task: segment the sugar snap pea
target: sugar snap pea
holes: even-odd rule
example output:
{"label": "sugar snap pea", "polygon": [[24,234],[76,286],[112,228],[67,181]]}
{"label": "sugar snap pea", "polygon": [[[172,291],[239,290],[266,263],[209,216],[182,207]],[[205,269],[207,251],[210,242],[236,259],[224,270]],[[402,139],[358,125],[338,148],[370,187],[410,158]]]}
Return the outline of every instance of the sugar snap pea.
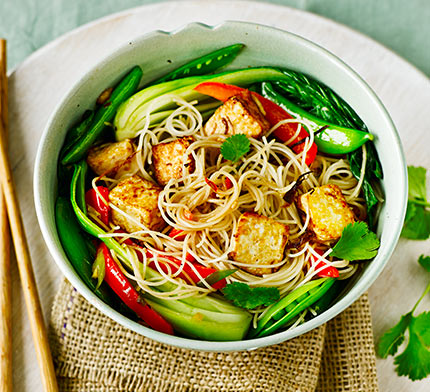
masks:
{"label": "sugar snap pea", "polygon": [[319,127],[327,127],[322,131],[315,135],[315,142],[320,152],[337,155],[349,153],[357,149],[369,140],[373,140],[374,136],[370,133],[355,129],[343,127],[330,123],[311,114],[290,101],[286,98],[277,92],[269,82],[264,82],[261,87],[263,97],[270,99],[294,116],[303,118],[315,124]]}
{"label": "sugar snap pea", "polygon": [[243,44],[235,44],[222,48],[202,56],[187,63],[151,83],[153,85],[168,81],[190,76],[204,75],[212,72],[230,63],[237,56],[244,46]]}
{"label": "sugar snap pea", "polygon": [[276,303],[270,306],[261,320],[257,323],[257,327],[250,330],[248,337],[250,338],[266,336],[274,332],[285,325],[295,317],[322,297],[336,280],[333,278],[323,278],[311,281],[298,288]]}
{"label": "sugar snap pea", "polygon": [[[94,116],[94,110],[88,110],[84,112],[84,113],[80,121],[71,128],[68,132],[60,152],[59,157],[60,162],[70,150],[71,148],[88,129]],[[58,190],[59,195],[66,197],[69,195],[69,185],[72,177],[73,171],[72,167],[59,164],[57,168]]]}
{"label": "sugar snap pea", "polygon": [[87,131],[93,119],[94,115],[94,110],[86,110],[83,115],[81,121],[76,124],[68,131],[60,154],[61,160],[70,149]]}
{"label": "sugar snap pea", "polygon": [[55,211],[56,223],[59,237],[66,255],[76,271],[83,281],[99,298],[108,303],[112,300],[107,288],[103,284],[98,288],[96,282],[91,278],[92,274],[92,266],[95,255],[93,247],[88,246],[88,242],[83,235],[80,227],[76,220],[72,207],[69,200],[60,196],[56,202]]}
{"label": "sugar snap pea", "polygon": [[341,294],[347,285],[349,281],[347,280],[342,280],[336,279],[332,286],[330,288],[325,294],[312,305],[312,307],[317,314],[320,314],[327,310]]}
{"label": "sugar snap pea", "polygon": [[61,161],[64,165],[77,162],[82,159],[87,151],[105,128],[105,123],[112,120],[119,106],[123,102],[135,93],[139,85],[143,72],[139,66],[135,66],[131,70],[120,82],[114,90],[109,98],[96,112],[92,120],[90,125],[84,134],[74,143]]}

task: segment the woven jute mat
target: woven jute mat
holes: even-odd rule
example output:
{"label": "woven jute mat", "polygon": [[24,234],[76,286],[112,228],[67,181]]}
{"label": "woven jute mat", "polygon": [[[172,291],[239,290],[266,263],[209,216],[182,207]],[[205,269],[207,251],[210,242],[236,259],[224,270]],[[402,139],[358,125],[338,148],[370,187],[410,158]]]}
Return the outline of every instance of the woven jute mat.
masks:
{"label": "woven jute mat", "polygon": [[126,329],[102,314],[85,300],[69,283],[64,282],[54,302],[51,316],[50,337],[60,388],[64,392],[135,392],[139,391],[168,392],[202,391],[225,392],[275,391],[280,392],[337,392],[356,391],[371,392],[378,391],[368,295],[363,296],[344,312],[328,323],[306,334],[281,344],[247,352],[213,353],[186,350],[155,342]]}

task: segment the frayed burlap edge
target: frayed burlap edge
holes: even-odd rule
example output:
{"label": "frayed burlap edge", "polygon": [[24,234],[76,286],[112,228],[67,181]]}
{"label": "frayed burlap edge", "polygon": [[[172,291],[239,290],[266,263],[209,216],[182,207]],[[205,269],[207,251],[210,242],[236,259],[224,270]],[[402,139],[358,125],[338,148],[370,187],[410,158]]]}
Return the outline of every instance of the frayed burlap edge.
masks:
{"label": "frayed burlap edge", "polygon": [[[64,281],[54,301],[51,317],[50,337],[60,388],[64,392],[99,392],[160,391],[183,392],[206,391],[226,392],[275,391],[296,392],[377,391],[376,373],[369,308],[367,296],[363,297],[342,314],[328,324],[320,327],[304,335],[281,344],[249,352],[215,353],[202,352],[182,349],[155,342],[128,330],[102,314],[92,306],[68,283]],[[324,336],[328,337],[324,345]]]}

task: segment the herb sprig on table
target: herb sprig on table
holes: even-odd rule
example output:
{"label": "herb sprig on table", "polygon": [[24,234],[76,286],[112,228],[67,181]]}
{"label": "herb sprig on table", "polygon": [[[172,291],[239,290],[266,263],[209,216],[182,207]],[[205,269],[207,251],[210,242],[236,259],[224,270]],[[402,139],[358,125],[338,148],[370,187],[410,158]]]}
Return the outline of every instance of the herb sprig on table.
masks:
{"label": "herb sprig on table", "polygon": [[[421,301],[427,294],[430,290],[430,281],[421,297],[418,300],[410,312],[402,316],[399,322],[382,336],[377,345],[377,353],[381,358],[385,358],[389,355],[395,355],[394,362],[396,366],[396,371],[399,376],[407,376],[412,380],[420,380],[430,375],[430,312],[423,312],[417,316],[413,316],[415,311]],[[420,264],[426,271],[430,272],[430,257],[421,255],[418,260]],[[409,336],[407,345],[404,351],[400,354],[396,355],[399,348],[405,339],[407,330]]]}
{"label": "herb sprig on table", "polygon": [[[423,293],[414,306],[411,311],[402,316],[399,322],[382,336],[377,345],[377,353],[381,358],[385,358],[389,355],[395,356],[394,361],[398,376],[407,376],[412,380],[420,380],[430,375],[430,312],[426,311],[414,317],[415,311],[422,300],[430,291],[430,281]],[[401,235],[405,238],[417,240],[427,240],[430,235],[430,204],[427,200],[426,187],[426,168],[409,166],[408,171],[409,182],[407,211],[403,228]],[[426,271],[430,273],[430,256],[421,255],[417,261]],[[408,343],[401,354],[396,354],[408,334]]]}

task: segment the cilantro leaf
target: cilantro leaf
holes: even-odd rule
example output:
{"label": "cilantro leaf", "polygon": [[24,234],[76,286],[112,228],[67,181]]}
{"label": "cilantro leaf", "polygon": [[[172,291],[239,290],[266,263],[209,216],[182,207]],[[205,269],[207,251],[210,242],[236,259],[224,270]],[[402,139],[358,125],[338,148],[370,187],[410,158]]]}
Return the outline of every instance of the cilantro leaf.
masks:
{"label": "cilantro leaf", "polygon": [[233,282],[225,286],[222,291],[226,298],[232,301],[236,306],[248,309],[253,309],[262,305],[267,306],[274,303],[280,299],[280,294],[278,289],[274,287],[258,287],[252,288],[245,283],[237,282]]}
{"label": "cilantro leaf", "polygon": [[[422,300],[430,291],[430,282],[410,312],[400,318],[399,323],[385,333],[381,338],[377,346],[377,353],[380,357],[385,358],[389,355],[395,355],[399,347],[404,340],[406,329],[409,331],[408,343],[404,351],[393,359],[396,366],[396,371],[399,376],[406,375],[413,381],[422,379],[430,375],[430,312],[424,312],[416,317],[412,315]],[[428,271],[430,272],[430,256],[421,255],[418,260],[419,264]]]}
{"label": "cilantro leaf", "polygon": [[405,338],[404,334],[412,318],[412,313],[409,313],[401,317],[400,322],[387,331],[385,333],[380,339],[377,346],[377,353],[381,358],[385,358],[389,355],[395,355],[399,346],[403,342]]}
{"label": "cilantro leaf", "polygon": [[430,374],[430,331],[429,327],[430,323],[430,312],[424,312],[417,317],[413,317],[409,325],[409,342],[404,352],[396,357],[394,363],[397,365],[396,370],[398,374],[407,376],[413,381],[422,379]]}
{"label": "cilantro leaf", "polygon": [[428,256],[420,255],[418,261],[419,264],[425,269],[429,272],[430,272],[430,256]]}
{"label": "cilantro leaf", "polygon": [[349,261],[370,259],[376,256],[380,243],[380,242],[375,233],[371,232],[365,222],[356,222],[346,226],[343,231],[341,237],[334,247],[331,255]]}
{"label": "cilantro leaf", "polygon": [[237,161],[250,150],[250,142],[246,135],[242,134],[236,134],[229,137],[222,143],[221,148],[221,153],[224,158],[233,162]]}
{"label": "cilantro leaf", "polygon": [[427,239],[430,235],[430,212],[423,206],[415,204],[413,201],[409,200],[407,206],[407,210],[401,236],[408,239],[423,240]]}
{"label": "cilantro leaf", "polygon": [[409,190],[408,195],[409,193],[409,198],[422,200],[426,200],[426,168],[420,167],[408,166],[407,171],[408,169]]}
{"label": "cilantro leaf", "polygon": [[411,328],[413,328],[413,332],[417,334],[420,338],[421,341],[427,349],[430,349],[430,312],[423,312],[412,321],[414,321],[412,325],[411,324]]}

